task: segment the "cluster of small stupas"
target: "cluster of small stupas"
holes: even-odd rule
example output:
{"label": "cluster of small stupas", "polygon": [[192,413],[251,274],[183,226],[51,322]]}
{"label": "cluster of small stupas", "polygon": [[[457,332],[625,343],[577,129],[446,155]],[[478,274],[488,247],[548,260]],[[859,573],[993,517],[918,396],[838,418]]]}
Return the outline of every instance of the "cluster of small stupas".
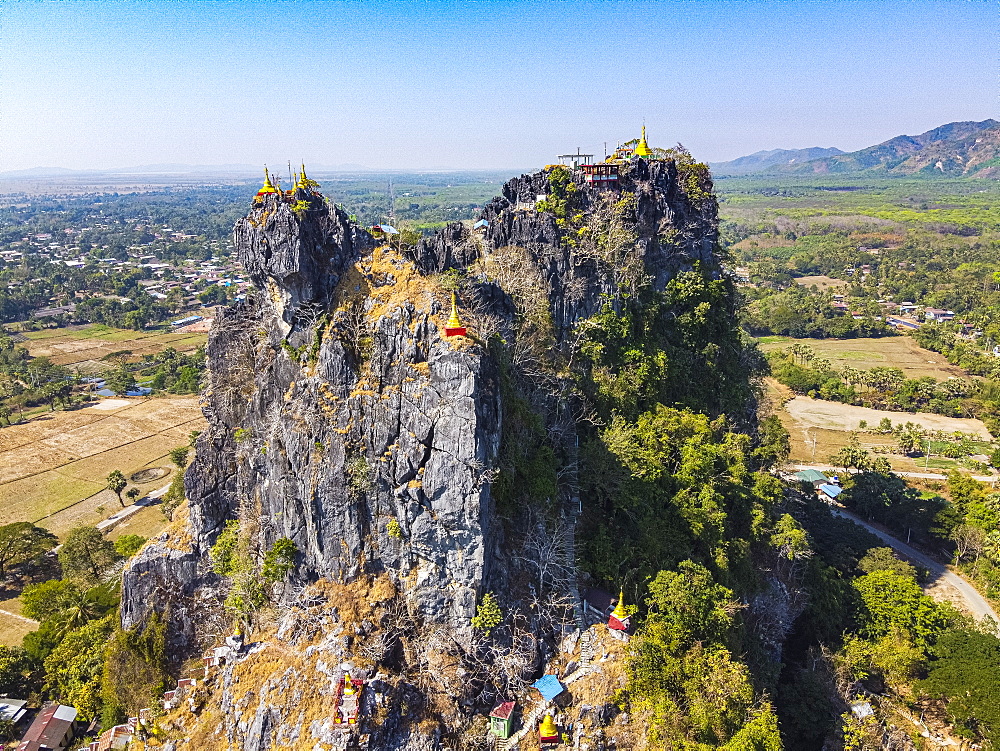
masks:
{"label": "cluster of small stupas", "polygon": [[282,190],[280,182],[276,177],[272,182],[272,177],[267,167],[264,168],[265,178],[263,186],[259,189],[254,199],[254,204],[260,204],[269,196],[276,196],[286,201],[290,202],[297,191],[301,190],[312,192],[319,184],[307,177],[304,165],[302,163],[300,172],[295,173],[293,185],[290,190]]}

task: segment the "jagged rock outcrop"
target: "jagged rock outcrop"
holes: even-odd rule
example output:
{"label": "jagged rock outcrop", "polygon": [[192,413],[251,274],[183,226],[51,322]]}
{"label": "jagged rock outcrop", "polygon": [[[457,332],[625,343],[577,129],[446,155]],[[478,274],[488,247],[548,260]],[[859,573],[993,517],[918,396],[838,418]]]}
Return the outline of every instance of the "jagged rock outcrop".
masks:
{"label": "jagged rock outcrop", "polygon": [[[519,539],[507,539],[490,490],[501,443],[504,408],[502,363],[487,343],[490,328],[503,334],[509,346],[525,304],[524,283],[552,322],[555,347],[564,346],[575,326],[640,279],[661,291],[672,276],[697,264],[716,270],[716,212],[710,184],[680,173],[673,160],[623,164],[619,192],[595,189],[574,173],[566,201],[551,210],[534,204],[554,189],[548,172],[514,178],[481,212],[488,226],[478,230],[457,222],[402,253],[378,242],[310,189],[261,197],[234,229],[236,251],[259,293],[217,315],[207,349],[209,374],[203,404],[208,423],[185,479],[187,525],[142,550],[125,571],[122,618],[125,628],[142,622],[152,608],[169,611],[175,656],[184,656],[209,634],[198,630],[208,620],[192,617],[195,597],[218,604],[230,584],[212,571],[209,552],[227,521],[237,519],[258,557],[279,538],[290,538],[299,550],[291,583],[272,594],[289,602],[310,581],[352,583],[363,577],[387,576],[415,624],[445,629],[453,645],[470,645],[477,602],[485,591],[507,592],[513,585]],[[471,337],[445,337],[450,297],[434,275],[460,268]],[[245,748],[268,748],[275,720],[266,712],[239,733]],[[561,426],[561,441],[574,446],[573,426]],[[418,748],[397,737],[381,747]]]}
{"label": "jagged rock outcrop", "polygon": [[[487,204],[479,217],[489,223],[479,234],[463,223],[452,223],[434,237],[422,240],[412,252],[413,260],[424,273],[438,273],[451,268],[468,268],[478,259],[509,247],[523,248],[542,277],[559,338],[569,335],[576,323],[595,314],[607,297],[616,293],[615,284],[588,249],[552,213],[534,210],[539,197],[547,197],[552,191],[547,171],[513,178],[503,188],[502,193]],[[592,219],[595,213],[609,213],[613,201],[624,195],[635,195],[635,204],[626,210],[636,238],[629,248],[656,290],[662,290],[671,277],[697,263],[709,268],[716,267],[717,215],[710,183],[699,186],[694,178],[682,178],[674,161],[633,161],[622,165],[617,191],[589,187],[581,173],[572,173],[575,197],[571,207],[575,214]]]}
{"label": "jagged rock outcrop", "polygon": [[[185,478],[195,550],[201,558],[201,573],[193,578],[190,565],[178,572],[188,591],[193,583],[213,584],[204,556],[227,519],[241,518],[259,527],[260,542],[265,548],[280,536],[292,539],[300,551],[299,577],[349,580],[364,571],[390,571],[412,608],[428,621],[445,623],[467,635],[477,597],[489,573],[487,550],[493,543],[486,471],[492,466],[499,442],[499,391],[495,365],[479,345],[447,341],[440,330],[443,295],[387,251],[371,255],[372,239],[315,197],[302,217],[276,198],[269,199],[238,223],[233,234],[240,259],[264,294],[258,304],[233,308],[219,315],[208,348],[210,378],[204,404],[210,427],[199,439],[197,455]],[[124,623],[135,623],[149,607],[151,586],[163,579],[162,551],[154,547],[127,572]],[[396,294],[408,273],[410,293],[392,307],[382,304],[380,293]],[[356,262],[363,267],[342,278]],[[331,300],[339,282],[341,297]]]}

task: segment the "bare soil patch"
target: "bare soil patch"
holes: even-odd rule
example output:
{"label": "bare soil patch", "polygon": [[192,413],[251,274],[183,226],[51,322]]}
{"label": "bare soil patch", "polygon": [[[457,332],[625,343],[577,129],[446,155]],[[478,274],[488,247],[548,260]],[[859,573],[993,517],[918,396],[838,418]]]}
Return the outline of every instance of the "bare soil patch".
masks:
{"label": "bare soil patch", "polygon": [[784,405],[785,411],[804,428],[819,428],[847,432],[858,430],[860,421],[866,421],[868,425],[874,427],[884,418],[888,418],[895,424],[910,422],[921,426],[927,430],[951,432],[959,431],[980,437],[984,440],[993,440],[983,421],[972,418],[954,418],[928,413],[914,413],[884,411],[801,396],[797,396]]}
{"label": "bare soil patch", "polygon": [[0,645],[7,646],[20,646],[25,635],[37,629],[36,626],[28,622],[2,612],[0,612]]}
{"label": "bare soil patch", "polygon": [[130,359],[137,359],[145,354],[156,354],[171,346],[181,352],[192,351],[207,341],[207,334],[200,333],[168,331],[164,332],[140,332],[95,325],[87,325],[26,333],[25,345],[32,356],[47,356],[56,364],[73,367],[85,372],[93,372],[110,367],[102,358],[116,351],[129,350],[133,353]]}
{"label": "bare soil patch", "polygon": [[132,474],[128,479],[135,484],[145,484],[164,477],[170,474],[171,470],[167,467],[151,467]]}
{"label": "bare soil patch", "polygon": [[143,509],[130,517],[125,521],[115,526],[106,536],[113,541],[126,534],[136,534],[149,539],[156,537],[170,525],[170,521],[166,518],[158,505],[154,505]]}
{"label": "bare soil patch", "polygon": [[821,291],[846,287],[847,283],[845,281],[823,275],[814,275],[795,278],[794,281],[800,285],[808,288],[815,285]]}
{"label": "bare soil patch", "polygon": [[166,479],[172,471],[167,454],[173,448],[186,444],[190,431],[205,428],[197,397],[168,397],[143,400],[129,400],[125,406],[105,411],[89,409],[53,413],[42,418],[0,429],[0,524],[23,520],[36,522],[59,535],[80,524],[94,524],[120,508],[117,498],[105,490],[107,474],[117,468],[128,476],[137,474],[147,482]]}

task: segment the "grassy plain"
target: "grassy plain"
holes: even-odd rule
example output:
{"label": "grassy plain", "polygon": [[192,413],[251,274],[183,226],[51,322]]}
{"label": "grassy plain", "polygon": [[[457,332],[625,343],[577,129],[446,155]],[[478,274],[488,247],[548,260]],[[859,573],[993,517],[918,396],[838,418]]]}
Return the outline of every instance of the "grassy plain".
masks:
{"label": "grassy plain", "polygon": [[945,380],[950,377],[969,377],[964,370],[948,363],[944,356],[920,347],[911,336],[896,336],[872,339],[794,339],[790,337],[770,336],[758,340],[759,348],[765,352],[786,349],[796,343],[807,344],[821,357],[829,360],[836,370],[848,366],[861,369],[877,367],[896,367],[902,369],[907,378],[931,376],[939,380]]}
{"label": "grassy plain", "polygon": [[31,355],[48,357],[53,363],[73,368],[83,373],[95,373],[106,369],[109,365],[101,359],[116,351],[129,350],[134,357],[157,354],[170,346],[181,352],[191,351],[206,343],[208,334],[158,330],[141,332],[114,328],[98,324],[89,324],[24,333],[26,347]]}
{"label": "grassy plain", "polygon": [[167,456],[170,449],[186,443],[191,430],[202,430],[205,424],[196,397],[176,396],[148,399],[111,399],[74,411],[54,412],[32,420],[0,429],[0,523],[31,520],[59,535],[80,524],[94,524],[120,508],[117,498],[105,488],[105,478],[114,469],[119,469],[128,477],[144,469],[159,468],[163,471],[132,485],[147,493],[168,483],[174,470]]}
{"label": "grassy plain", "polygon": [[995,180],[882,178],[853,175],[829,175],[825,176],[802,176],[724,178],[714,181],[720,195],[720,218],[748,221],[771,220],[778,216],[792,221],[816,225],[845,226],[866,225],[870,226],[963,227],[979,231],[1000,229],[1000,186]]}

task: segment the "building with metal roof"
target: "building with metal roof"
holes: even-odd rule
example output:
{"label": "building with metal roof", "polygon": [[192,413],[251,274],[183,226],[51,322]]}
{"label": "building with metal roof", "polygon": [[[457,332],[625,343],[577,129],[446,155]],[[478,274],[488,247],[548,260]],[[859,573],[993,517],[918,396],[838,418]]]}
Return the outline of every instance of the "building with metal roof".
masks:
{"label": "building with metal roof", "polygon": [[75,722],[78,711],[73,707],[56,703],[52,703],[42,709],[29,728],[15,751],[64,751],[70,747],[74,737]]}

